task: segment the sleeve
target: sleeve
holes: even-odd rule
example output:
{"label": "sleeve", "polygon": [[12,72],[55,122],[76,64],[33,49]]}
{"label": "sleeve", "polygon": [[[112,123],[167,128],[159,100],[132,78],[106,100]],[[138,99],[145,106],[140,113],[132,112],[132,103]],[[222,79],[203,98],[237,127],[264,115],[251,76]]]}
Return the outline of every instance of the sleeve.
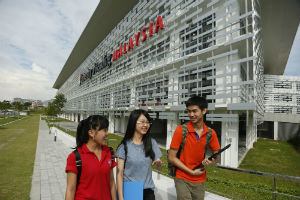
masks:
{"label": "sleeve", "polygon": [[182,136],[183,138],[182,131],[182,126],[178,126],[175,131],[171,142],[170,148],[175,149],[177,149],[178,150],[182,141]]}
{"label": "sleeve", "polygon": [[216,132],[212,129],[212,136],[211,140],[210,145],[209,144],[211,150],[214,151],[216,151],[220,149],[220,146]]}
{"label": "sleeve", "polygon": [[156,160],[161,157],[162,157],[162,154],[158,145],[155,139],[152,139],[152,148],[154,152],[155,156],[154,160]]}
{"label": "sleeve", "polygon": [[77,174],[78,172],[78,170],[76,164],[76,158],[74,153],[72,153],[74,152],[70,153],[67,159],[67,162],[65,170],[66,174],[68,171],[71,171]]}
{"label": "sleeve", "polygon": [[118,148],[115,155],[116,158],[120,158],[125,159],[125,153],[124,146],[122,143]]}

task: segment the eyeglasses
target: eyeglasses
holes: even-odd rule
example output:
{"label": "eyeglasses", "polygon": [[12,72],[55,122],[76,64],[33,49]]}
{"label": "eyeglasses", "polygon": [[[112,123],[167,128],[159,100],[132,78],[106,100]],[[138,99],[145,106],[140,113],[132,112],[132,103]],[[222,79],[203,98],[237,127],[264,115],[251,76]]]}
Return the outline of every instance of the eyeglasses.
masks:
{"label": "eyeglasses", "polygon": [[150,122],[144,122],[138,121],[135,123],[143,125],[151,126],[153,124]]}

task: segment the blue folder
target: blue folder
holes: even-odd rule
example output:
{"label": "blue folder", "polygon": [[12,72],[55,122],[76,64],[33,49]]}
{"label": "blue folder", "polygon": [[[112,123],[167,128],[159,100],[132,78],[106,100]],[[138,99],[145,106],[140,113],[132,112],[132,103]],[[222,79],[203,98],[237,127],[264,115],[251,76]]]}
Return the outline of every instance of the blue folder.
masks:
{"label": "blue folder", "polygon": [[141,181],[134,181],[130,182],[128,181],[124,181],[123,184],[123,192],[124,200],[143,200],[143,182]]}

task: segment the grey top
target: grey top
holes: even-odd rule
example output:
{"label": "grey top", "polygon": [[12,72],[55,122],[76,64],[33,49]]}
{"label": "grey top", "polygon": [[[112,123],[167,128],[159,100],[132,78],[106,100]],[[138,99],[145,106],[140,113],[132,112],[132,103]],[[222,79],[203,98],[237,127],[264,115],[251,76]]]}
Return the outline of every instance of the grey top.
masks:
{"label": "grey top", "polygon": [[[143,181],[144,183],[144,189],[153,189],[154,191],[155,186],[152,177],[151,158],[149,157],[145,157],[144,145],[143,144],[139,145],[135,144],[130,140],[128,140],[127,143],[127,156],[123,177],[125,182],[126,181]],[[155,156],[154,160],[156,160],[162,156],[162,154],[155,140],[153,138],[152,140],[152,148],[155,154]],[[121,158],[125,160],[125,153],[124,146],[122,143],[117,150],[115,157]]]}

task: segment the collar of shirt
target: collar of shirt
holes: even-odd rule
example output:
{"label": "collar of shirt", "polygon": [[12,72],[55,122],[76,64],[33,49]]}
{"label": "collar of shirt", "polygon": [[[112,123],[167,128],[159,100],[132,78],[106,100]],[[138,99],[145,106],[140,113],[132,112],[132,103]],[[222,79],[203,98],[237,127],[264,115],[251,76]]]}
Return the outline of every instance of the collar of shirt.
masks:
{"label": "collar of shirt", "polygon": [[[197,142],[200,138],[196,131],[195,131],[193,126],[192,125],[190,121],[189,121],[187,125],[188,131],[188,133],[194,133],[197,140]],[[205,123],[203,121],[203,130],[201,134],[200,134],[201,136],[207,133],[208,131],[208,129]]]}
{"label": "collar of shirt", "polygon": [[94,153],[90,151],[87,146],[85,142],[82,146],[82,152],[85,153],[92,153],[92,154]]}

